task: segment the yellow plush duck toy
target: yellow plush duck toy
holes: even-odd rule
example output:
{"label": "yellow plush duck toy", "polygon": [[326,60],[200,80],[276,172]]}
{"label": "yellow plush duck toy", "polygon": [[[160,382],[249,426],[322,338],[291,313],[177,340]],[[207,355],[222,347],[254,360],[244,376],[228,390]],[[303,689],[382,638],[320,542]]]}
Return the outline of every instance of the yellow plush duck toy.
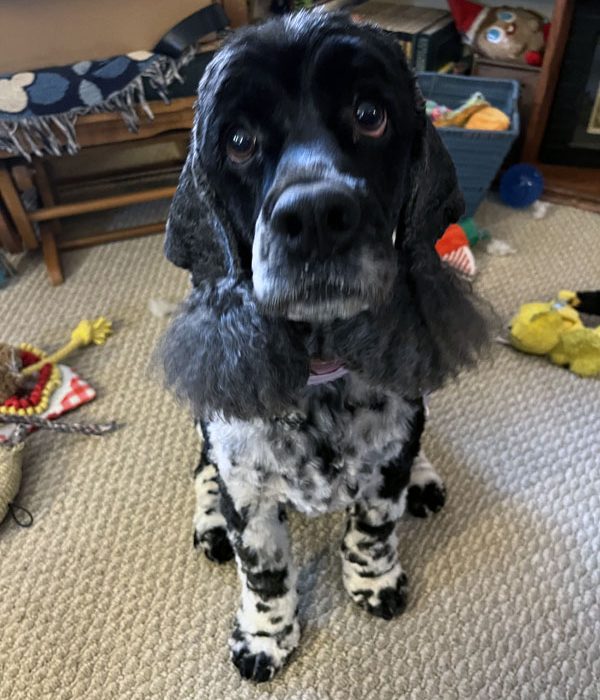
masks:
{"label": "yellow plush duck toy", "polygon": [[524,304],[510,323],[510,344],[522,352],[539,355],[547,355],[553,363],[568,368],[576,374],[583,377],[600,377],[600,326],[593,328],[584,326],[578,312],[600,314],[600,292],[574,292],[567,290],[560,290],[557,299],[551,302],[537,302]]}

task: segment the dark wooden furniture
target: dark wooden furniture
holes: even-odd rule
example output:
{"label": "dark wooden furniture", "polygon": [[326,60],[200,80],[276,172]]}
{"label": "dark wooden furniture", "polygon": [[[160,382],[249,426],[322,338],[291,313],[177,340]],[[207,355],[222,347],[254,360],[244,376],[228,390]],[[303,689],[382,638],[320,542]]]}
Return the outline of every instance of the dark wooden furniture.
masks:
{"label": "dark wooden furniture", "polygon": [[534,95],[533,105],[520,160],[535,164],[543,174],[545,182],[544,198],[560,203],[600,212],[600,169],[568,166],[541,162],[540,151],[552,106],[570,31],[576,0],[556,0],[552,21],[552,25],[543,65]]}
{"label": "dark wooden furniture", "polygon": [[[53,285],[61,284],[64,278],[60,262],[60,251],[160,232],[164,231],[164,221],[92,235],[86,235],[61,241],[61,220],[73,216],[146,202],[171,198],[175,190],[175,186],[152,187],[132,192],[62,204],[57,201],[56,193],[48,173],[44,159],[35,158],[31,165],[31,172],[19,162],[0,152],[0,198],[7,214],[8,223],[0,234],[2,242],[9,239],[7,231],[16,229],[26,250],[33,250],[41,246],[50,281]],[[129,132],[119,114],[98,114],[81,117],[77,123],[77,138],[82,149],[109,144],[126,143],[168,136],[185,138],[192,125],[194,98],[181,98],[168,105],[159,102],[151,104],[155,117],[153,121],[143,121],[136,133]],[[20,194],[33,185],[37,189],[42,206],[32,211],[26,211]],[[35,231],[34,224],[39,225],[39,241]],[[12,235],[11,244],[14,252],[15,241]]]}
{"label": "dark wooden furniture", "polygon": [[18,253],[22,248],[22,242],[5,207],[0,204],[0,246],[11,253]]}
{"label": "dark wooden furniture", "polygon": [[[164,231],[164,221],[91,234],[82,226],[81,235],[66,235],[64,222],[71,217],[147,202],[172,198],[176,184],[149,186],[145,172],[139,172],[135,190],[129,187],[117,194],[62,199],[53,175],[52,158],[34,158],[30,163],[0,150],[0,246],[11,252],[41,248],[51,284],[60,285],[64,279],[60,258],[61,251]],[[151,121],[141,112],[139,131],[128,131],[119,113],[99,113],[79,117],[76,124],[76,139],[82,152],[117,145],[148,144],[170,139],[179,144],[179,162],[173,166],[176,170],[182,163],[187,147],[187,140],[193,118],[192,110],[195,97],[177,97],[168,104],[155,100],[149,103],[155,118]],[[110,32],[106,32],[87,21],[83,6],[79,23],[86,30],[84,39],[75,25],[68,27],[74,46],[49,41],[51,46],[74,51],[90,50],[95,57],[113,55]],[[247,0],[215,0],[222,4],[233,28],[249,23]],[[158,5],[163,24],[171,22],[202,6],[202,2],[190,2],[171,7],[169,3]],[[135,48],[155,44],[151,41],[152,31],[158,31],[160,22],[147,22]],[[134,5],[123,8],[114,3],[118,17],[134,15],[134,27],[140,28],[136,23]],[[94,38],[105,40],[107,36],[111,51],[102,52],[98,46],[92,46]],[[213,52],[220,43],[207,38],[200,52]],[[22,62],[34,61],[38,47],[34,41]],[[14,2],[12,15],[17,24],[23,8]],[[68,0],[62,0],[59,7],[71,13]],[[24,203],[32,192],[35,206],[28,207]],[[108,31],[113,28],[115,21],[108,19]],[[195,86],[188,92],[176,92],[172,95],[194,93]],[[47,9],[41,0],[39,9],[43,14]],[[49,51],[42,52],[40,61],[45,61]],[[48,31],[43,29],[42,38],[47,39]],[[16,62],[12,68],[20,68],[21,62]],[[69,60],[80,57],[76,52]],[[53,57],[62,65],[58,57]]]}
{"label": "dark wooden furniture", "polygon": [[536,89],[540,75],[541,69],[527,64],[516,64],[512,62],[495,61],[475,55],[472,74],[477,76],[490,78],[518,80],[520,85],[519,102],[519,110],[521,133],[521,138],[515,146],[520,149],[523,136],[526,131],[533,108]]}

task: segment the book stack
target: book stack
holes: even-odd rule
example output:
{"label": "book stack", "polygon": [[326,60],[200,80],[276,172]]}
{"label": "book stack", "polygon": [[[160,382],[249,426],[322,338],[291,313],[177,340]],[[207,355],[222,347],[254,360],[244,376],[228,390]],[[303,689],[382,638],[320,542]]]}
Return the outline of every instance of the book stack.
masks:
{"label": "book stack", "polygon": [[349,8],[353,19],[358,22],[368,22],[376,25],[393,36],[402,46],[408,62],[418,71],[438,71],[452,62],[460,60],[462,53],[462,43],[450,13],[444,10],[400,5],[382,0],[370,0]]}

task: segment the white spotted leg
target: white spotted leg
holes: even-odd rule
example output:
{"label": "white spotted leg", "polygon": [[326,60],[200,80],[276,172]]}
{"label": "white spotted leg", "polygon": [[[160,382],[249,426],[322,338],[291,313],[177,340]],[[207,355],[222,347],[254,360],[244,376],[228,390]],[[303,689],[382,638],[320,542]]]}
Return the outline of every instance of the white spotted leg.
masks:
{"label": "white spotted leg", "polygon": [[269,681],[285,663],[299,642],[300,632],[297,616],[297,572],[291,556],[289,533],[285,510],[276,503],[262,500],[258,494],[232,494],[222,485],[223,504],[230,538],[234,548],[241,586],[241,602],[229,642],[231,658],[243,678],[259,682]]}

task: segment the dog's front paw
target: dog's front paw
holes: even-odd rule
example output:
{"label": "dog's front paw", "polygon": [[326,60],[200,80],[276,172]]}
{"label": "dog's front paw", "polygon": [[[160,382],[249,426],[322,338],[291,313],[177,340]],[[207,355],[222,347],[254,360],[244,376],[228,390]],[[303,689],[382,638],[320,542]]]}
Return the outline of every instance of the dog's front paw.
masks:
{"label": "dog's front paw", "polygon": [[445,505],[447,496],[446,488],[441,478],[424,454],[420,453],[415,461],[411,472],[410,483],[407,493],[407,509],[414,517],[426,518],[432,513],[437,513]]}
{"label": "dog's front paw", "polygon": [[445,486],[442,482],[435,481],[431,481],[422,485],[414,484],[409,487],[407,494],[407,509],[414,517],[426,518],[432,513],[436,513],[440,511],[445,504],[447,494]]}
{"label": "dog's front paw", "polygon": [[212,561],[218,563],[224,563],[232,559],[234,555],[233,550],[224,527],[215,527],[201,533],[197,530],[194,531],[194,548],[203,550],[207,558]]}
{"label": "dog's front paw", "polygon": [[257,682],[266,682],[271,680],[279,668],[274,661],[268,654],[261,652],[257,654],[252,654],[247,648],[243,648],[237,652],[232,653],[232,660],[243,678]]}
{"label": "dog's front paw", "polygon": [[257,682],[265,682],[271,680],[282,667],[298,644],[299,638],[299,623],[295,619],[292,624],[285,626],[277,632],[260,631],[253,633],[243,631],[237,622],[232,633],[229,643],[232,660],[243,678]]}
{"label": "dog's front paw", "polygon": [[389,620],[401,614],[405,610],[407,603],[407,577],[397,564],[394,571],[370,578],[361,577],[362,581],[345,581],[348,592],[354,601],[372,615]]}

